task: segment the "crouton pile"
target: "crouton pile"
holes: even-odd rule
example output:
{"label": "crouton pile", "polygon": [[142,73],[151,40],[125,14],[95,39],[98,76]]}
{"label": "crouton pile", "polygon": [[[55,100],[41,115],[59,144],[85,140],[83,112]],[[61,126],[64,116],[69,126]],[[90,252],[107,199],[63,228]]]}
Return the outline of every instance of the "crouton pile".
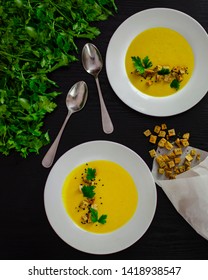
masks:
{"label": "crouton pile", "polygon": [[181,67],[179,66],[173,67],[171,70],[170,66],[165,66],[157,65],[153,70],[149,69],[145,70],[145,75],[142,75],[146,78],[150,78],[146,81],[147,86],[151,86],[154,82],[159,82],[163,81],[167,83],[171,83],[173,80],[177,80],[179,83],[183,81],[184,77],[183,78],[184,74],[188,74],[188,68],[186,67]]}
{"label": "crouton pile", "polygon": [[[150,129],[144,130],[144,135],[148,138],[150,143],[156,145],[156,148],[151,149],[149,152],[150,156],[155,159],[158,165],[158,170],[159,174],[163,175],[164,174],[167,178],[171,179],[175,179],[177,175],[183,173],[191,168],[191,164],[193,160],[200,160],[200,155],[195,149],[191,149],[189,153],[185,157],[182,161],[181,155],[182,156],[184,149],[189,146],[190,132],[184,133],[181,137],[177,136],[174,128],[168,129],[166,123],[159,125],[155,126],[152,133]],[[161,153],[156,152],[157,148],[160,148]]]}

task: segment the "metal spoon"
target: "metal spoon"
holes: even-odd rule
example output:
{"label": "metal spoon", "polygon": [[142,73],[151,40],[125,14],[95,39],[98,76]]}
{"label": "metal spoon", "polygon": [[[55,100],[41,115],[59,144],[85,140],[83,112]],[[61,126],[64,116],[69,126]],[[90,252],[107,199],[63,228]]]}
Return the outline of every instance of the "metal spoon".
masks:
{"label": "metal spoon", "polygon": [[69,91],[66,98],[66,105],[68,109],[68,113],[62,126],[56,138],[48,151],[42,161],[42,165],[47,168],[49,168],[53,163],[58,146],[61,136],[67,123],[69,119],[72,114],[81,110],[84,106],[86,102],[88,95],[88,89],[86,84],[84,81],[80,81],[75,84],[72,87]]}
{"label": "metal spoon", "polygon": [[97,86],[100,102],[101,110],[102,124],[104,132],[108,134],[113,132],[114,128],[112,122],[105,105],[102,94],[98,78],[98,76],[103,67],[103,63],[101,55],[98,49],[92,43],[88,43],[83,47],[82,54],[82,63],[85,70],[90,74],[94,76]]}

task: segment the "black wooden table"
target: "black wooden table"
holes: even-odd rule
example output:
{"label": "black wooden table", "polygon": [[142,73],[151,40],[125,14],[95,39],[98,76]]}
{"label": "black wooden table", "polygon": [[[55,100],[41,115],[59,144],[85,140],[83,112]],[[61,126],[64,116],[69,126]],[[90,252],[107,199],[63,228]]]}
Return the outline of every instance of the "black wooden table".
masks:
{"label": "black wooden table", "polygon": [[[208,242],[194,231],[190,225],[180,216],[161,189],[157,186],[158,201],[155,216],[149,228],[143,237],[128,249],[114,254],[97,256],[81,252],[71,247],[61,240],[53,230],[48,221],[44,210],[43,195],[46,180],[50,170],[42,167],[41,160],[50,146],[42,148],[39,155],[31,155],[26,159],[21,158],[18,154],[13,154],[7,157],[1,155],[0,160],[1,187],[0,192],[0,242],[0,259],[106,259],[208,259]],[[52,140],[54,139],[66,115],[65,96],[71,86],[79,80],[84,80],[88,84],[89,92],[89,97],[85,108],[78,114],[73,115],[63,134],[56,156],[56,160],[68,150],[76,145],[93,140],[106,140],[118,142],[132,149],[142,157],[151,169],[152,161],[148,153],[147,141],[143,135],[145,129],[164,122],[178,130],[191,132],[191,145],[208,151],[208,96],[206,95],[196,106],[185,112],[175,116],[162,118],[149,116],[139,113],[128,107],[119,99],[113,91],[108,81],[105,69],[100,73],[100,80],[103,93],[106,104],[113,121],[115,129],[114,133],[108,135],[102,132],[100,111],[96,86],[93,77],[87,74],[82,67],[79,60],[68,68],[61,69],[53,74],[53,78],[59,84],[63,94],[57,98],[58,107],[53,113],[47,116],[44,128],[49,131]],[[96,23],[102,34],[92,42],[100,49],[104,60],[109,41],[117,27],[126,19],[135,13],[149,8],[164,7],[176,9],[186,13],[195,18],[208,32],[208,2],[204,0],[192,0],[188,1],[182,0],[139,0],[120,0],[116,2],[118,9],[118,13],[107,21]],[[87,41],[83,40],[78,43],[80,50]],[[81,57],[81,51],[78,56]]]}

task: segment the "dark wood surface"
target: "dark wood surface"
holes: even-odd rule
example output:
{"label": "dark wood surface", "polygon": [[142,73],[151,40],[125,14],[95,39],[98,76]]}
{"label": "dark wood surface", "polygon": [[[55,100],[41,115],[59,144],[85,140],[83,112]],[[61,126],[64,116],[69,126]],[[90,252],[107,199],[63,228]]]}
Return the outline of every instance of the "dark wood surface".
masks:
{"label": "dark wood surface", "polygon": [[[7,259],[145,259],[208,259],[208,242],[193,230],[191,226],[179,215],[161,189],[157,186],[158,201],[155,216],[149,228],[143,237],[128,249],[114,254],[97,256],[84,253],[72,248],[60,239],[53,230],[48,221],[44,209],[43,194],[46,180],[50,170],[42,167],[41,160],[50,146],[43,147],[39,155],[32,155],[25,159],[16,154],[5,157],[1,155],[0,160],[1,187],[0,192],[0,259]],[[102,130],[99,104],[96,86],[93,77],[87,74],[79,61],[71,65],[69,69],[62,69],[53,74],[53,78],[58,82],[63,94],[57,98],[58,107],[52,114],[48,115],[45,121],[45,129],[49,131],[52,140],[54,139],[66,115],[65,97],[70,87],[79,80],[84,80],[88,84],[89,96],[86,106],[80,113],[73,115],[65,130],[56,155],[56,160],[69,149],[81,143],[92,140],[111,140],[125,145],[140,155],[151,169],[152,161],[149,156],[147,142],[143,134],[143,130],[166,121],[169,127],[173,127],[178,131],[189,131],[191,135],[191,145],[208,151],[208,99],[207,95],[195,106],[189,110],[176,116],[163,118],[146,116],[133,110],[122,103],[113,91],[108,81],[105,69],[100,73],[100,80],[104,98],[115,127],[114,133],[109,135],[104,134]],[[120,0],[116,2],[118,9],[118,13],[107,21],[96,23],[102,34],[92,42],[99,48],[104,60],[109,41],[117,27],[126,19],[135,13],[148,8],[159,7],[165,7],[177,9],[186,13],[195,18],[208,32],[208,2],[204,0],[192,0],[188,1],[182,0],[139,0]],[[87,41],[83,40],[77,44],[81,49]]]}

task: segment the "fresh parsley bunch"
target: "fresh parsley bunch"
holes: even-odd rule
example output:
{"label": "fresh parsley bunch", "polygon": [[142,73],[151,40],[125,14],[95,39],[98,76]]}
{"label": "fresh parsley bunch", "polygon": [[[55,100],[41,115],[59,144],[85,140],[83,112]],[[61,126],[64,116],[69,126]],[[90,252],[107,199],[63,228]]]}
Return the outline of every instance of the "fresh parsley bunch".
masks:
{"label": "fresh parsley bunch", "polygon": [[116,6],[113,0],[45,0],[41,1],[33,0],[1,0],[0,5],[0,152],[8,156],[12,150],[19,152],[24,158],[31,152],[38,153],[41,147],[50,142],[48,132],[43,132],[43,127],[45,115],[52,112],[56,108],[55,98],[61,93],[51,88],[57,87],[55,82],[48,78],[48,74],[63,66],[67,66],[72,62],[77,60],[76,55],[78,49],[75,41],[80,38],[86,38],[91,40],[100,34],[99,29],[91,25],[91,22],[96,21],[105,20],[116,11]]}

